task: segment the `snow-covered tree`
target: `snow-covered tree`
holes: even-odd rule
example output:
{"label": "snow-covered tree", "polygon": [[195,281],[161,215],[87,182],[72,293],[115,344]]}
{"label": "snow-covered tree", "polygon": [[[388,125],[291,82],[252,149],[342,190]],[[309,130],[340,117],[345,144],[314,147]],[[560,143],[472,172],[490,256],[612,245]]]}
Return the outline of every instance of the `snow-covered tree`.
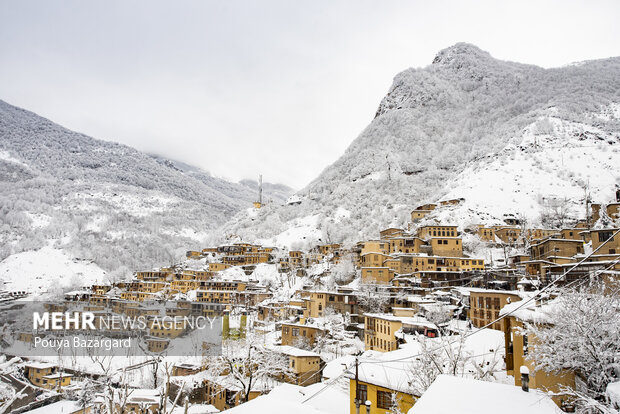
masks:
{"label": "snow-covered tree", "polygon": [[224,343],[221,355],[209,358],[209,369],[213,375],[228,375],[241,388],[241,402],[247,402],[251,392],[259,382],[272,378],[282,378],[293,374],[289,364],[287,356],[264,347],[261,342],[253,335],[249,334],[245,340],[229,340]]}
{"label": "snow-covered tree", "polygon": [[412,381],[412,391],[417,395],[422,395],[440,374],[459,375],[464,375],[466,365],[472,357],[465,349],[465,341],[464,336],[459,335],[456,341],[454,337],[442,336],[438,338],[431,339],[421,335],[416,335],[416,339],[420,344],[419,356],[416,357],[410,365],[410,370]]}
{"label": "snow-covered tree", "polygon": [[369,282],[360,284],[357,294],[358,302],[366,312],[375,313],[380,313],[385,311],[389,303],[390,299],[389,291],[385,285]]}
{"label": "snow-covered tree", "polygon": [[580,290],[566,290],[556,299],[545,314],[545,323],[531,324],[526,325],[525,333],[538,339],[530,347],[531,359],[535,362],[537,370],[555,373],[565,370],[571,370],[579,377],[585,386],[584,392],[575,392],[583,407],[592,408],[592,402],[597,401],[605,406],[607,402],[605,392],[608,384],[620,379],[620,290],[617,284],[612,286],[598,282]]}

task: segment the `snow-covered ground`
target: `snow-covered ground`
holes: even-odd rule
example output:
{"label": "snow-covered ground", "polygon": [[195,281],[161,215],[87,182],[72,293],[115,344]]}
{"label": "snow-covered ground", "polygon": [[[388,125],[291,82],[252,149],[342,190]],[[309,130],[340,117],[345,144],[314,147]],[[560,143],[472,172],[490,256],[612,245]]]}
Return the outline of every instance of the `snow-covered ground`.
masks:
{"label": "snow-covered ground", "polygon": [[[585,214],[584,196],[587,187],[593,202],[609,202],[614,193],[614,187],[620,180],[620,150],[617,137],[585,124],[572,122],[549,115],[540,119],[525,129],[520,143],[509,145],[497,154],[490,154],[485,158],[477,160],[464,170],[454,181],[445,185],[449,190],[442,199],[465,198],[464,202],[454,207],[437,209],[430,217],[446,222],[455,222],[465,226],[470,223],[503,224],[503,214],[521,215],[536,223],[545,208],[551,208],[554,203],[562,203],[572,217],[578,218]],[[548,129],[542,133],[538,130],[541,123]]]}
{"label": "snow-covered ground", "polygon": [[[321,232],[318,228],[318,223],[319,215],[317,214],[289,221],[287,230],[271,238],[267,239],[258,240],[258,242],[264,245],[282,248],[296,249],[305,244],[311,245],[317,243],[321,237]],[[344,211],[339,211],[343,216]]]}
{"label": "snow-covered ground", "polygon": [[0,262],[0,289],[11,291],[26,291],[37,296],[47,294],[58,293],[78,287],[91,285],[106,280],[106,272],[90,261],[70,257],[62,250],[47,246],[38,250],[24,252],[12,255]]}
{"label": "snow-covered ground", "polygon": [[14,163],[22,166],[27,167],[27,164],[24,163],[11,155],[8,151],[2,150],[0,150],[0,160],[1,160]]}

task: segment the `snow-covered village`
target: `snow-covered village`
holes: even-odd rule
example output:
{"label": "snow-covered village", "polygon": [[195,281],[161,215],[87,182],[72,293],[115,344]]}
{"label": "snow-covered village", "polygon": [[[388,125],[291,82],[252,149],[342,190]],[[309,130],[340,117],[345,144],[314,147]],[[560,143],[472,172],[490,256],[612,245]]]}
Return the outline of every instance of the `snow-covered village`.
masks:
{"label": "snow-covered village", "polygon": [[0,223],[0,413],[67,414],[257,414],[488,414],[620,414],[620,94],[619,5],[602,1],[558,3],[527,1],[500,9],[495,2],[428,4],[415,1],[373,2],[186,1],[94,2],[0,1]]}

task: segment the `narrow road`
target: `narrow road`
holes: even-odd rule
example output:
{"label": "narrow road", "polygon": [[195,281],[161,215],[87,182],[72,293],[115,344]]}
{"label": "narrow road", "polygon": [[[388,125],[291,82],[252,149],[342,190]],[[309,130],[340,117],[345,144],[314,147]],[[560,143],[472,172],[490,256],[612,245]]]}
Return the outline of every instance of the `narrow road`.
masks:
{"label": "narrow road", "polygon": [[0,377],[0,381],[9,385],[16,390],[19,394],[8,407],[2,407],[0,410],[4,409],[3,413],[9,413],[14,410],[29,404],[35,401],[37,396],[42,392],[38,389],[24,382],[18,380],[10,374],[2,374]]}

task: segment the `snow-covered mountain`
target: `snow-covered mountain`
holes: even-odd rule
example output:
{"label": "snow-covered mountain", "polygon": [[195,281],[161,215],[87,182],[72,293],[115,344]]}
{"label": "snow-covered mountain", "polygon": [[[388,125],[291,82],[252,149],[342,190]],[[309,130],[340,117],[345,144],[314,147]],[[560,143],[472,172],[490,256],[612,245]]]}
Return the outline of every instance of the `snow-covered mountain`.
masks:
{"label": "snow-covered mountain", "polygon": [[479,222],[501,222],[504,213],[524,214],[536,223],[551,198],[562,200],[575,216],[584,210],[580,205],[588,185],[593,201],[605,202],[613,195],[613,185],[620,182],[619,134],[620,130],[620,57],[584,62],[551,69],[498,60],[473,45],[460,43],[438,53],[431,65],[418,69],[408,69],[398,74],[370,124],[352,143],[342,156],[299,193],[302,202],[279,207],[266,208],[250,216],[242,212],[224,228],[224,233],[233,233],[249,238],[266,238],[272,242],[285,244],[287,233],[295,232],[306,235],[306,241],[354,241],[366,237],[376,237],[380,228],[390,225],[403,225],[408,219],[411,209],[422,203],[448,198],[466,198],[457,210],[450,209],[450,217],[440,217],[445,220]]}
{"label": "snow-covered mountain", "polygon": [[[35,114],[0,101],[0,260],[17,253],[30,251],[41,252],[39,260],[43,263],[52,255],[66,254],[70,257],[91,260],[103,269],[120,273],[151,265],[162,265],[178,259],[187,249],[202,247],[210,231],[223,223],[240,210],[250,207],[257,197],[257,191],[246,183],[232,183],[212,176],[203,170],[161,157],[153,157],[124,145],[99,140],[69,130]],[[288,186],[265,186],[264,195],[282,202],[291,194]],[[36,255],[26,255],[27,261],[36,261]],[[63,251],[50,252],[48,247]]]}

